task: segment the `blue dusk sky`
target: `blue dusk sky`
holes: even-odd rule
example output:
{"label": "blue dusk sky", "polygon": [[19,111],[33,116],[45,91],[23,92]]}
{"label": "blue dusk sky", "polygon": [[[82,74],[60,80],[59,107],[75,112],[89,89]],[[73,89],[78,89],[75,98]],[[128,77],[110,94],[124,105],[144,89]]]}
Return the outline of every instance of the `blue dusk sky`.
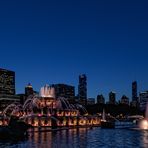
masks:
{"label": "blue dusk sky", "polygon": [[76,86],[76,93],[77,95],[78,78],[79,74],[85,73],[88,78],[88,96],[96,98],[97,94],[103,94],[108,101],[108,93],[113,90],[117,93],[117,100],[124,94],[131,98],[131,85],[132,81],[137,80],[138,84],[138,91],[148,90],[148,0],[74,0],[0,0],[0,67],[3,68],[13,70],[16,72],[16,89],[17,93],[23,93],[25,85],[29,82],[33,85],[34,89],[38,91],[40,87],[46,84],[59,83],[64,83]]}

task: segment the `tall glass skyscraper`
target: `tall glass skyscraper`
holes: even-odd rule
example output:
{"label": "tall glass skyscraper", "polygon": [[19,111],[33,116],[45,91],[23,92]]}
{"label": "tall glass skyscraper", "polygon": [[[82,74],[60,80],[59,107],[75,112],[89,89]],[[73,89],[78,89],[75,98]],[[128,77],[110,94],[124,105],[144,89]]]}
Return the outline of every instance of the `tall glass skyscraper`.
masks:
{"label": "tall glass skyscraper", "polygon": [[138,101],[137,92],[137,82],[135,80],[132,84],[132,101]]}
{"label": "tall glass skyscraper", "polygon": [[79,80],[78,91],[79,103],[83,105],[87,105],[87,78],[85,74],[83,74],[79,76]]}

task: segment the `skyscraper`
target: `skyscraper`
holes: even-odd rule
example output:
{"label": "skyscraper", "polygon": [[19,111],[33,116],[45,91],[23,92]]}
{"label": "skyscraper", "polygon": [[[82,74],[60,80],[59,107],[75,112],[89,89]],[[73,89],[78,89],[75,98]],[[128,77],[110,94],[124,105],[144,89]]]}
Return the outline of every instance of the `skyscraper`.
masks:
{"label": "skyscraper", "polygon": [[137,93],[137,82],[135,80],[132,84],[132,97],[131,106],[134,107],[139,107],[139,99]]}
{"label": "skyscraper", "polygon": [[32,85],[29,83],[25,88],[25,96],[27,97],[34,94],[34,91]]}
{"label": "skyscraper", "polygon": [[109,104],[116,104],[116,93],[111,91],[109,94]]}
{"label": "skyscraper", "polygon": [[8,70],[4,69],[1,69],[0,67],[0,110],[4,110],[9,104],[15,103],[19,103],[20,101],[20,97],[16,95],[15,94],[15,72],[13,71]]}
{"label": "skyscraper", "polygon": [[103,95],[101,94],[102,95],[98,95],[97,98],[97,104],[105,104],[105,99]]}
{"label": "skyscraper", "polygon": [[121,99],[121,104],[128,105],[129,105],[129,98],[127,96],[123,95]]}
{"label": "skyscraper", "polygon": [[145,92],[140,92],[139,96],[140,94],[140,109],[143,111],[147,110],[146,109],[146,108],[148,101],[148,91],[143,91]]}
{"label": "skyscraper", "polygon": [[132,84],[132,101],[138,101],[137,92],[137,82],[135,80]]}
{"label": "skyscraper", "polygon": [[55,84],[51,85],[55,88],[55,92],[57,99],[59,97],[63,97],[68,99],[76,97],[75,96],[75,87],[70,85],[64,84]]}
{"label": "skyscraper", "polygon": [[83,74],[79,76],[79,80],[78,91],[79,103],[83,105],[87,105],[87,78],[85,74]]}
{"label": "skyscraper", "polygon": [[13,71],[8,70],[4,69],[1,69],[0,67],[0,94],[5,95],[15,95],[15,72]]}

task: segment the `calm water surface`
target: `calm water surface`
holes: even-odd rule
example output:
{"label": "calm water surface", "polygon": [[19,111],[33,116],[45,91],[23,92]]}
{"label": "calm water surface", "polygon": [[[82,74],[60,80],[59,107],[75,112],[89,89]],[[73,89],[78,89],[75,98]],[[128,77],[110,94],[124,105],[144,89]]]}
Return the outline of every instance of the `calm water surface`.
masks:
{"label": "calm water surface", "polygon": [[0,148],[100,148],[98,147],[105,148],[148,148],[148,131],[127,130],[125,129],[105,129],[95,128],[91,129],[82,128],[78,129],[73,129],[60,131],[54,132],[30,133],[30,137],[28,139],[21,141],[0,141]]}

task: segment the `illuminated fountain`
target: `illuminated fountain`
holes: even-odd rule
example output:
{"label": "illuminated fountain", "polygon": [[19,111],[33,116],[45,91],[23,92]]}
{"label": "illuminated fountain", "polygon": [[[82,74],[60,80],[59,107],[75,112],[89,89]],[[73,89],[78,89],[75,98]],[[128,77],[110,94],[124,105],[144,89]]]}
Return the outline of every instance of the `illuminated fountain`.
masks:
{"label": "illuminated fountain", "polygon": [[145,115],[145,117],[139,124],[140,129],[147,130],[148,130],[148,103],[147,103]]}
{"label": "illuminated fountain", "polygon": [[[39,95],[33,95],[28,97],[24,104],[25,105],[16,104],[12,104],[7,107],[3,112],[3,114],[5,117],[13,115],[13,116],[17,116],[19,117],[29,124],[30,124],[35,127],[50,127],[54,128],[59,127],[63,127],[86,126],[95,126],[100,125],[100,118],[97,116],[90,116],[86,115],[87,113],[86,109],[81,105],[79,104],[71,104],[64,98],[63,97],[55,98],[55,89],[52,87],[48,87],[50,86],[46,85],[40,89],[40,91]],[[84,116],[80,114],[80,110],[83,111]]]}

